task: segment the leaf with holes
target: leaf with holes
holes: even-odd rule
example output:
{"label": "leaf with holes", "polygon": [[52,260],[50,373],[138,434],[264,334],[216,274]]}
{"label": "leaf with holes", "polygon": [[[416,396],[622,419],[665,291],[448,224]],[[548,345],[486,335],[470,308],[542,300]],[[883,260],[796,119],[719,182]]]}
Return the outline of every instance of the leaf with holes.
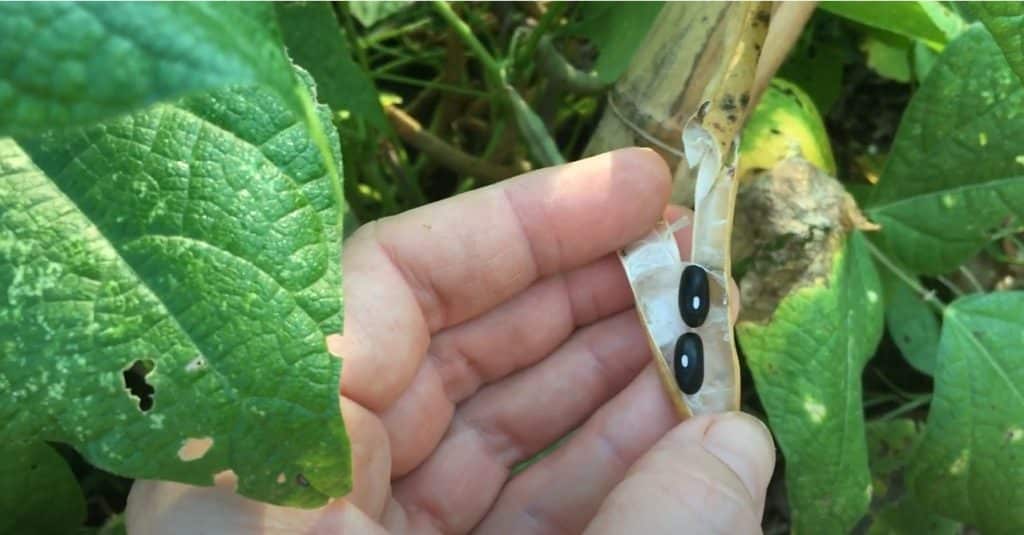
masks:
{"label": "leaf with holes", "polygon": [[[240,494],[283,505],[316,506],[349,490],[349,448],[338,404],[340,360],[328,354],[324,337],[341,329],[340,240],[335,199],[323,160],[304,123],[276,93],[262,87],[230,89],[160,105],[87,128],[14,141],[0,140],[0,349],[0,390],[8,396],[0,406],[0,430],[5,437],[36,438],[70,443],[96,466],[125,476],[210,485],[216,472],[234,470]],[[319,108],[319,121],[331,133],[329,111]],[[339,165],[340,151],[335,133],[329,144]]]}
{"label": "leaf with holes", "polygon": [[1020,533],[1024,530],[1024,431],[1024,319],[1024,291],[962,297],[945,309],[935,377],[935,391],[924,437],[912,463],[910,477],[913,489],[924,504],[951,517],[976,526],[984,533]]}
{"label": "leaf with holes", "polygon": [[28,443],[6,443],[0,446],[0,533],[18,533],[51,534],[75,533],[85,516],[86,510],[82,492],[74,475],[62,456],[50,446],[40,440]]}
{"label": "leaf with holes", "polygon": [[948,272],[979,251],[1010,218],[1019,227],[1024,217],[1024,153],[1019,142],[1024,136],[1024,85],[1009,66],[1002,51],[984,28],[976,24],[950,44],[939,58],[904,114],[890,155],[879,182],[866,199],[867,214],[884,228],[877,235],[880,248],[917,273],[939,274]]}
{"label": "leaf with holes", "polygon": [[880,282],[862,235],[853,232],[834,258],[830,277],[798,289],[785,296],[767,323],[742,322],[738,327],[739,340],[754,378],[758,394],[766,409],[770,424],[786,460],[786,478],[794,531],[805,533],[848,533],[866,511],[871,495],[861,391],[861,372],[880,340],[883,320]]}
{"label": "leaf with holes", "polygon": [[68,125],[83,125],[178,95],[240,83],[261,83],[290,96],[295,84],[279,38],[272,4],[188,2],[92,3],[7,2],[0,4],[0,135],[26,135]]}

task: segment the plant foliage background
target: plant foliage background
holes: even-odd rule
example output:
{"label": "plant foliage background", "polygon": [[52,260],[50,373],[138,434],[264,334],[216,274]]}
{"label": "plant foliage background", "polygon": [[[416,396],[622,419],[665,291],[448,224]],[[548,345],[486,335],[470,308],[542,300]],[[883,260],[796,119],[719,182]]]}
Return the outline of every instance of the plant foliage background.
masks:
{"label": "plant foliage background", "polygon": [[[116,533],[131,478],[164,478],[204,485],[223,469],[240,475],[240,492],[257,499],[309,508],[349,489],[348,445],[336,400],[341,360],[328,354],[322,337],[341,328],[340,239],[365,222],[513,176],[524,170],[578,158],[606,107],[605,92],[625,71],[662,6],[661,2],[456,4],[391,2],[257,4],[1,4],[0,9],[0,245],[0,426],[6,440],[0,460],[0,531]],[[744,360],[744,409],[768,420],[782,453],[763,521],[766,533],[1020,533],[1024,528],[1024,221],[1024,7],[1009,3],[821,3],[749,122],[740,155],[752,174],[797,155],[840,181],[871,225],[842,232],[819,277],[792,288],[765,317],[744,319],[737,329]],[[198,441],[209,446],[196,458],[182,448]]]}

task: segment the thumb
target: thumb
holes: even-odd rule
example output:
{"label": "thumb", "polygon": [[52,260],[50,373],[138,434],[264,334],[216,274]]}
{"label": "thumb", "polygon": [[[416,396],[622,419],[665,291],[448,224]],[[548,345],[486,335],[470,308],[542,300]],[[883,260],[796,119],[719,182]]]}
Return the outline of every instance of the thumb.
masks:
{"label": "thumb", "polygon": [[587,530],[588,534],[642,533],[646,534],[677,533],[682,527],[688,533],[759,533],[767,486],[774,468],[775,452],[770,433],[758,419],[742,413],[736,412],[692,418],[672,429],[649,451],[635,463],[624,479],[605,500]]}

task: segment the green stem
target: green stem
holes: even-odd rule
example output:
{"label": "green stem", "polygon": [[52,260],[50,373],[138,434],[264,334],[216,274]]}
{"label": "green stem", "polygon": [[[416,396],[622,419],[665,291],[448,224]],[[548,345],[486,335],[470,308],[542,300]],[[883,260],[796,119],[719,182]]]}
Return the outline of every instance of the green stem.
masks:
{"label": "green stem", "polygon": [[550,2],[547,10],[542,16],[537,25],[531,32],[517,57],[517,65],[520,66],[532,59],[542,36],[546,34],[550,28],[566,9],[568,4],[562,1]]}
{"label": "green stem", "polygon": [[924,394],[893,410],[881,416],[876,420],[881,421],[887,421],[902,415],[928,403],[932,400],[932,394]]}
{"label": "green stem", "polygon": [[436,89],[440,91],[444,91],[472,96],[477,96],[488,97],[489,95],[485,92],[442,83],[434,81],[425,81],[400,75],[385,73],[374,73],[371,78],[397,82],[415,86]]}
{"label": "green stem", "polygon": [[382,28],[361,39],[361,43],[367,46],[371,46],[375,44],[419,29],[427,26],[431,23],[429,18],[425,18],[407,24],[403,26]]}
{"label": "green stem", "polygon": [[983,286],[971,270],[965,266],[960,266],[960,271],[963,275],[969,282],[977,292],[982,293],[986,292]]}
{"label": "green stem", "polygon": [[439,53],[437,54],[433,54],[423,57],[399,57],[380,65],[374,69],[374,73],[381,74],[388,73],[388,71],[392,71],[413,63],[422,62],[429,63],[423,60],[443,57],[443,53]]}
{"label": "green stem", "polygon": [[952,292],[955,297],[959,297],[963,295],[964,291],[957,285],[953,281],[946,277],[941,275],[933,277]]}
{"label": "green stem", "polygon": [[940,314],[944,313],[946,306],[935,296],[934,292],[927,289],[914,277],[906,273],[881,251],[869,240],[864,240],[869,250],[874,257],[900,279],[917,292],[924,301],[937,310]]}
{"label": "green stem", "polygon": [[454,11],[448,3],[442,0],[437,0],[432,3],[434,8],[471,50],[484,67],[488,76],[497,88],[504,84],[504,74],[500,65],[473,33],[471,29]]}

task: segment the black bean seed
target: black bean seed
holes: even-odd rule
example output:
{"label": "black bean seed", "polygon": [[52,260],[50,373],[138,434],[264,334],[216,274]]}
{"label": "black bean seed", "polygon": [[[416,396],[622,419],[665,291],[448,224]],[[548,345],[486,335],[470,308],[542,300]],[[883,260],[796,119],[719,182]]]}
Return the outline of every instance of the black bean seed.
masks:
{"label": "black bean seed", "polygon": [[680,314],[686,324],[691,327],[697,327],[703,324],[707,316],[709,308],[709,284],[707,272],[702,267],[691,264],[684,269],[681,276],[678,297]]}
{"label": "black bean seed", "polygon": [[700,337],[696,333],[688,332],[680,336],[675,346],[673,364],[675,379],[678,386],[685,394],[692,395],[699,391],[702,385],[704,376],[703,345]]}

